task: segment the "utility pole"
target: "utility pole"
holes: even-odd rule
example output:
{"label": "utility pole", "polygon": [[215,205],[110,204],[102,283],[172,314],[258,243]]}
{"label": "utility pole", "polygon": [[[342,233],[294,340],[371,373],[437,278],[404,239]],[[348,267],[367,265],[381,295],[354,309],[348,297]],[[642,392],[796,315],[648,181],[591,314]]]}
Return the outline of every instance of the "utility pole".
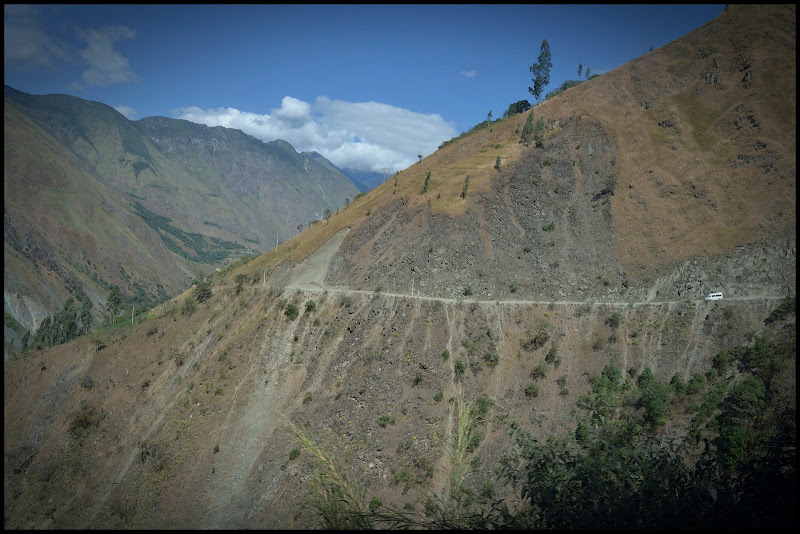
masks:
{"label": "utility pole", "polygon": [[392,169],[390,168],[382,168],[382,169],[384,172],[384,177],[383,181],[385,182],[386,178],[386,173],[388,172],[386,171],[391,172]]}

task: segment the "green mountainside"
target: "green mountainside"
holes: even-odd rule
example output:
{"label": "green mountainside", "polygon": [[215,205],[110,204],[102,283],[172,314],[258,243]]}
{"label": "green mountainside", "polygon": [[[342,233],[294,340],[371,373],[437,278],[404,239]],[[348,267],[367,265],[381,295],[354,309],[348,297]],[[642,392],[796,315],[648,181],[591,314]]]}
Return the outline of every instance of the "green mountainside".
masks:
{"label": "green mountainside", "polygon": [[[264,252],[297,233],[299,226],[322,218],[326,210],[337,211],[360,192],[353,182],[320,155],[299,154],[284,140],[265,143],[236,130],[159,117],[130,121],[107,105],[65,95],[30,95],[5,86],[4,116],[5,252],[5,312],[32,333],[46,316],[56,313],[69,296],[84,292],[92,300],[94,320],[101,321],[109,288],[117,284],[130,305],[154,303],[183,290],[194,276],[209,273],[240,256]],[[5,339],[19,340],[13,328]]]}

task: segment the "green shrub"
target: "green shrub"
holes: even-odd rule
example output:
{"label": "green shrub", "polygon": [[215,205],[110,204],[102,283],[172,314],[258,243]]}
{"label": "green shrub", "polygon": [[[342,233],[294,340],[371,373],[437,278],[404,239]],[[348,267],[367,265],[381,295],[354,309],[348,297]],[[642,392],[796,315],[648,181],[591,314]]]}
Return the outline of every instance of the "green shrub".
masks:
{"label": "green shrub", "polygon": [[616,329],[620,324],[621,320],[621,316],[618,311],[614,311],[606,320],[605,323],[613,329]]}
{"label": "green shrub", "polygon": [[309,313],[315,311],[316,309],[316,305],[315,301],[311,300],[308,300],[305,305],[305,313]]}
{"label": "green shrub", "polygon": [[543,165],[546,166],[550,166],[554,163],[553,162],[552,158],[548,157],[544,160]]}
{"label": "green shrub", "polygon": [[181,314],[184,315],[191,316],[196,310],[196,304],[195,299],[190,296],[185,299],[181,310]]}
{"label": "green shrub", "polygon": [[545,362],[554,365],[554,367],[558,367],[561,361],[558,355],[557,349],[554,345],[548,352],[545,358]]}
{"label": "green shrub", "polygon": [[422,381],[422,375],[421,371],[417,371],[413,379],[412,380],[412,385],[415,386],[419,385]]}
{"label": "green shrub", "polygon": [[466,368],[464,361],[460,359],[456,359],[454,366],[454,380],[459,381],[462,377]]}
{"label": "green shrub", "polygon": [[447,361],[449,359],[450,355],[450,353],[448,349],[444,349],[441,355],[443,361]]}
{"label": "green shrub", "polygon": [[485,395],[480,395],[475,399],[474,404],[473,415],[474,415],[476,422],[482,422],[486,413],[494,405],[494,401]]}
{"label": "green shrub", "polygon": [[287,303],[284,312],[287,317],[291,320],[296,319],[299,315],[299,310],[298,306],[294,303]]}
{"label": "green shrub", "polygon": [[312,400],[312,393],[310,392],[306,392],[303,398],[303,401],[302,401],[304,405],[309,404]]}
{"label": "green shrub", "polygon": [[690,395],[694,394],[702,390],[705,386],[706,381],[704,376],[700,373],[696,373],[690,380],[687,386],[686,394]]}
{"label": "green shrub", "polygon": [[529,333],[529,338],[521,340],[521,347],[528,351],[532,351],[536,350],[540,348],[546,343],[549,338],[549,335],[546,329],[540,327],[539,330],[533,333]]}
{"label": "green shrub", "polygon": [[531,372],[530,375],[533,380],[537,380],[546,376],[547,372],[547,363],[543,361],[538,363]]}
{"label": "green shrub", "polygon": [[197,281],[195,284],[194,295],[198,303],[202,303],[209,299],[212,295],[211,282],[207,281],[203,282]]}
{"label": "green shrub", "polygon": [[99,427],[100,423],[105,417],[105,413],[89,401],[81,400],[78,410],[70,414],[69,431],[72,436],[78,439],[82,438],[87,435],[94,428]]}
{"label": "green shrub", "polygon": [[790,314],[796,313],[796,299],[795,295],[790,297],[786,297],[778,307],[770,313],[767,319],[764,320],[765,325],[776,321],[785,319]]}
{"label": "green shrub", "polygon": [[463,290],[463,294],[464,296],[468,296],[472,295],[473,291],[473,290],[470,285],[467,285]]}
{"label": "green shrub", "polygon": [[653,373],[650,367],[645,368],[637,379],[637,384],[640,388],[644,388],[651,382],[655,380]]}
{"label": "green shrub", "polygon": [[299,456],[300,452],[301,451],[297,448],[292,448],[290,451],[289,456],[289,460],[291,461],[295,459]]}
{"label": "green shrub", "polygon": [[380,427],[384,428],[389,424],[395,424],[395,417],[392,415],[385,413],[378,417],[378,423]]}
{"label": "green shrub", "polygon": [[673,392],[677,395],[683,395],[687,393],[688,388],[688,384],[685,382],[680,374],[676,372],[671,379],[670,384],[672,386]]}
{"label": "green shrub", "polygon": [[666,425],[666,416],[669,406],[669,400],[670,386],[655,379],[647,382],[642,391],[640,402],[645,411],[645,421],[650,425],[654,427],[660,427]]}
{"label": "green shrub", "polygon": [[543,231],[548,232],[552,231],[555,229],[555,225],[554,222],[550,222],[543,226]]}
{"label": "green shrub", "polygon": [[531,383],[525,388],[525,396],[534,398],[538,396],[539,392],[539,386],[535,384]]}

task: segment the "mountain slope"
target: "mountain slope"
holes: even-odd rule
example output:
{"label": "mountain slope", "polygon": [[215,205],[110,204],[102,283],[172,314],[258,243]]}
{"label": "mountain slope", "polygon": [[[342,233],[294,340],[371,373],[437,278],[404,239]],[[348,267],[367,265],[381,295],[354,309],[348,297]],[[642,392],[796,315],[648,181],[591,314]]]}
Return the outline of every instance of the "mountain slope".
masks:
{"label": "mountain slope", "polygon": [[[684,443],[689,459],[727,447],[719,432],[733,392],[745,379],[765,378],[771,407],[751,417],[763,429],[796,428],[796,319],[792,296],[796,295],[794,127],[794,67],[783,62],[794,51],[794,6],[744,6],[728,9],[714,21],[670,45],[561,94],[532,110],[549,123],[542,148],[518,143],[526,115],[513,116],[456,140],[268,253],[215,274],[207,301],[194,289],[150,311],[151,318],[26,355],[5,365],[5,527],[16,528],[309,528],[319,526],[313,507],[304,504],[320,464],[288,437],[285,418],[302,423],[368,493],[362,508],[378,501],[397,510],[424,510],[427,489],[448,500],[452,445],[457,442],[459,396],[483,412],[467,479],[474,492],[520,504],[520,496],[500,475],[518,450],[511,431],[522,431],[543,443],[550,437],[575,436],[587,421],[598,431],[592,393],[607,365],[615,364],[625,396],[602,400],[640,424],[641,441]],[[732,515],[719,503],[718,522],[683,527],[787,525],[795,521],[794,447],[782,451],[785,479],[760,487],[755,515]],[[721,90],[702,76],[715,59],[695,51],[717,49],[727,62],[728,46],[755,61],[747,90],[725,79]],[[667,395],[665,423],[649,425],[643,385],[648,372]],[[725,367],[718,357],[746,353],[755,347],[766,351],[769,378],[743,362]],[[745,162],[755,138],[772,150],[772,167]],[[757,123],[740,137],[731,111],[750,108]],[[702,136],[693,125],[697,110],[709,109]],[[679,76],[665,78],[660,69],[667,57]],[[702,296],[720,288],[725,299],[707,302]],[[693,383],[692,392],[676,393],[679,383]],[[777,93],[770,78],[790,85]],[[664,119],[680,128],[664,134]],[[725,96],[733,107],[714,108]],[[702,486],[712,496],[719,487]]]}
{"label": "mountain slope", "polygon": [[[132,122],[108,106],[65,95],[31,96],[6,86],[4,109],[5,126],[6,312],[32,333],[44,317],[57,311],[69,295],[82,287],[94,303],[95,319],[101,320],[109,285],[118,284],[126,296],[139,304],[161,300],[185,287],[191,277],[223,265],[229,256],[268,250],[310,221],[322,218],[325,209],[336,210],[359,192],[352,182],[323,158],[299,154],[289,144],[279,140],[265,144],[237,130],[209,127],[157,116]],[[41,273],[30,252],[33,248],[50,258],[48,270],[56,279]],[[110,220],[103,218],[105,212],[118,213]]]}
{"label": "mountain slope", "polygon": [[[600,295],[631,294],[634,286],[646,287],[683,262],[730,253],[740,247],[795,239],[796,159],[794,18],[790,7],[733,6],[716,20],[675,42],[569,90],[530,111],[547,124],[543,148],[526,149],[517,143],[528,113],[509,118],[448,145],[376,188],[341,225],[352,226],[339,269],[330,280],[365,289],[409,289],[412,283],[444,284],[432,294],[452,296],[468,285],[481,296],[509,295],[512,284],[531,295],[587,295],[594,281],[605,280]],[[470,179],[466,198],[461,197],[467,175]],[[427,191],[421,195],[428,172],[432,173]],[[707,283],[726,284],[733,280],[717,279]],[[493,166],[500,155],[501,171]],[[778,246],[793,255],[793,247]],[[380,216],[365,217],[367,209]]]}

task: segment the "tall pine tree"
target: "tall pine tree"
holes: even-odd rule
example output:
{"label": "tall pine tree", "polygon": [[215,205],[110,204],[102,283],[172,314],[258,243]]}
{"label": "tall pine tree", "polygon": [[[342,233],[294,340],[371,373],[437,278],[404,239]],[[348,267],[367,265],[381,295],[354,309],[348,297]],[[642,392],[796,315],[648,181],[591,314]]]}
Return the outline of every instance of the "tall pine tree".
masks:
{"label": "tall pine tree", "polygon": [[533,75],[533,87],[529,87],[529,92],[537,99],[537,103],[541,103],[544,88],[550,83],[550,70],[552,66],[550,48],[547,40],[543,40],[537,62],[531,66],[529,70]]}

